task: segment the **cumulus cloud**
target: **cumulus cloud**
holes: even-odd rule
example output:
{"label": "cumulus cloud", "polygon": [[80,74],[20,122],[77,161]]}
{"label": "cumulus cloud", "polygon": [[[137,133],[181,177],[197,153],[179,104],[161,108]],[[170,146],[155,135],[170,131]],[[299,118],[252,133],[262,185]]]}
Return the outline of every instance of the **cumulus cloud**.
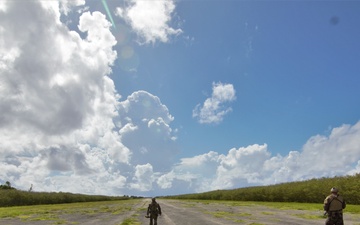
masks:
{"label": "cumulus cloud", "polygon": [[[2,137],[1,158],[9,168],[17,167],[11,171],[5,170],[3,176],[8,178],[7,173],[11,173],[14,180],[27,177],[35,183],[37,179],[44,179],[51,175],[52,171],[67,172],[72,171],[74,175],[87,173],[91,172],[90,166],[91,158],[87,153],[95,150],[86,148],[89,143],[99,141],[107,135],[117,135],[111,132],[111,117],[115,115],[116,102],[119,97],[115,91],[113,82],[106,75],[111,71],[110,66],[116,58],[116,52],[111,49],[116,42],[109,30],[110,25],[102,14],[96,12],[83,14],[80,19],[79,30],[87,33],[86,39],[82,39],[78,33],[71,31],[61,23],[53,1],[47,5],[43,2],[32,1],[28,2],[8,1],[6,11],[0,13],[1,40],[0,45],[0,71],[1,77],[0,100],[0,133]],[[128,158],[129,152],[121,148],[122,160]],[[95,126],[97,130],[99,139],[91,139]],[[90,22],[94,26],[87,26]]]}
{"label": "cumulus cloud", "polygon": [[132,183],[131,182],[130,187],[141,191],[148,191],[152,190],[153,176],[153,167],[151,166],[152,165],[148,163],[144,165],[137,165],[135,169],[136,169],[134,178],[133,179],[134,183]]}
{"label": "cumulus cloud", "polygon": [[160,159],[159,155],[171,158],[176,153],[175,136],[170,124],[174,120],[168,110],[157,97],[143,91],[135,92],[124,101],[120,101],[121,96],[116,91],[113,80],[108,76],[118,53],[112,48],[116,45],[116,40],[110,31],[111,24],[102,13],[85,11],[79,14],[78,31],[71,30],[60,21],[60,15],[68,12],[73,5],[79,5],[83,1],[6,1],[0,9],[0,134],[2,142],[0,158],[1,164],[0,181],[10,180],[18,188],[27,189],[32,183],[35,191],[65,191],[104,194],[126,194],[128,189],[149,190],[152,186],[152,179],[147,179],[149,171],[164,170],[171,162]]}
{"label": "cumulus cloud", "polygon": [[0,11],[5,11],[6,9],[6,1],[1,1],[0,4]]}
{"label": "cumulus cloud", "polygon": [[212,190],[252,186],[257,185],[266,185],[325,177],[330,177],[338,175],[351,174],[359,173],[360,135],[360,121],[354,125],[343,125],[333,129],[329,136],[315,135],[308,140],[300,151],[291,151],[288,155],[284,156],[278,155],[272,156],[266,144],[260,145],[256,144],[244,147],[230,149],[226,154],[219,154],[215,152],[211,152],[189,158],[182,159],[170,172],[161,176],[158,181],[163,189],[172,187],[178,180],[184,182],[193,190],[200,192]]}
{"label": "cumulus cloud", "polygon": [[181,193],[185,190],[192,191],[203,191],[210,190],[212,187],[209,186],[215,178],[216,169],[219,164],[220,160],[220,155],[215,152],[211,151],[208,153],[196,156],[189,158],[185,158],[181,159],[180,163],[176,164],[171,172],[164,174],[157,180],[159,187],[163,189],[170,188],[178,189],[179,184],[173,186],[173,183],[177,184],[179,180],[184,190],[179,189],[178,191]]}
{"label": "cumulus cloud", "polygon": [[127,0],[128,6],[124,8],[117,8],[116,15],[123,18],[132,28],[137,34],[140,38],[140,42],[149,43],[155,43],[156,41],[167,42],[169,41],[169,37],[175,35],[182,33],[182,29],[175,29],[170,26],[171,16],[175,9],[175,1],[171,0],[158,1],[154,0],[147,1],[137,0]]}
{"label": "cumulus cloud", "polygon": [[209,99],[208,97],[203,104],[198,104],[193,111],[193,117],[198,119],[199,123],[205,123],[209,124],[214,123],[216,124],[221,122],[226,114],[232,111],[232,108],[226,105],[236,99],[236,92],[232,84],[224,84],[220,83],[213,83],[212,91],[212,95]]}
{"label": "cumulus cloud", "polygon": [[149,163],[153,166],[156,171],[163,171],[168,169],[174,161],[174,156],[178,153],[176,143],[176,138],[175,133],[170,126],[170,124],[174,119],[166,106],[162,104],[159,98],[145,91],[138,91],[133,93],[125,100],[119,103],[119,123],[121,123],[122,129],[120,130],[122,143],[130,148],[133,154],[132,161],[135,164],[143,165]]}
{"label": "cumulus cloud", "polygon": [[49,170],[58,171],[74,171],[76,175],[77,174],[85,174],[90,173],[88,164],[87,163],[84,155],[80,150],[76,149],[70,149],[66,146],[61,146],[57,147],[52,147],[48,149],[44,149],[44,151],[42,155],[45,159],[47,162],[47,167]]}

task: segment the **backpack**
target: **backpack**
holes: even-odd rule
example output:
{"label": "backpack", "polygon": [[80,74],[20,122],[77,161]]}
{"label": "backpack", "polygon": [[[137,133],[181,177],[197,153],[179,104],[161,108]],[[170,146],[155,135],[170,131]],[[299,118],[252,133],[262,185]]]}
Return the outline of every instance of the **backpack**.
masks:
{"label": "backpack", "polygon": [[345,209],[345,203],[343,199],[336,195],[333,195],[328,198],[328,202],[325,205],[324,210],[327,211],[338,211],[343,209],[344,207]]}
{"label": "backpack", "polygon": [[149,204],[149,210],[151,214],[158,214],[159,213],[158,204],[159,203],[153,203]]}

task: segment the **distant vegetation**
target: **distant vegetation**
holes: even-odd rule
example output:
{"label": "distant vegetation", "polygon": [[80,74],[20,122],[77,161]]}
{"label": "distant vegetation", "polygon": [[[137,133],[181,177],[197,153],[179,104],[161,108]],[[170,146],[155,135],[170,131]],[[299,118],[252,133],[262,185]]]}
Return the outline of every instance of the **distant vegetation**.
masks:
{"label": "distant vegetation", "polygon": [[7,190],[16,189],[12,187],[11,188],[11,183],[9,181],[5,181],[7,182],[3,185],[0,185],[0,190]]}
{"label": "distant vegetation", "polygon": [[340,193],[345,199],[348,204],[360,204],[360,193],[359,189],[360,185],[360,173],[353,176],[349,176],[329,178],[312,179],[306,181],[285,183],[267,186],[261,186],[241,188],[230,190],[219,190],[195,194],[188,194],[172,196],[167,196],[164,198],[181,199],[189,199],[212,200],[222,200],[245,201],[254,201],[277,202],[291,202],[314,203],[323,203],[325,197],[329,194],[331,187],[336,187],[339,189]]}
{"label": "distant vegetation", "polygon": [[[340,191],[340,193],[345,199],[348,204],[360,205],[360,174],[350,176],[327,178],[313,179],[305,181],[293,182],[279,184],[267,186],[261,186],[241,188],[229,190],[219,190],[201,193],[169,196],[163,198],[182,199],[217,200],[248,201],[277,202],[291,202],[314,203],[323,203],[325,197],[329,194],[331,187],[337,187]],[[0,207],[28,205],[53,204],[83,202],[106,201],[133,199],[142,197],[130,196],[114,196],[92,195],[77,194],[60,192],[34,192],[17,190],[11,186],[10,182],[6,182],[4,185],[0,185]]]}
{"label": "distant vegetation", "polygon": [[89,202],[102,201],[125,200],[129,199],[140,198],[135,196],[113,196],[93,195],[75,194],[71,193],[59,192],[34,192],[17,190],[11,186],[10,182],[6,182],[4,185],[0,185],[0,207],[15,206],[33,205],[50,204],[73,203],[78,202]]}

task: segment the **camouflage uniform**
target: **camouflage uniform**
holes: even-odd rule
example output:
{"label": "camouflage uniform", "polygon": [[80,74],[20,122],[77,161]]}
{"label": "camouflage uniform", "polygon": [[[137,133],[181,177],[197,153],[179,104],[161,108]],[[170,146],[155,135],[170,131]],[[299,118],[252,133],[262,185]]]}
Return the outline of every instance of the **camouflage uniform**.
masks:
{"label": "camouflage uniform", "polygon": [[324,203],[324,209],[327,213],[327,218],[325,224],[326,225],[344,225],[343,217],[343,213],[342,211],[346,206],[345,199],[344,201],[343,197],[338,194],[338,190],[336,188],[332,188],[331,190],[331,194],[325,198]]}
{"label": "camouflage uniform", "polygon": [[161,209],[160,205],[156,202],[155,197],[154,199],[153,197],[151,205],[150,203],[147,210],[147,215],[148,217],[150,213],[150,225],[157,225],[157,221],[158,215],[161,215]]}

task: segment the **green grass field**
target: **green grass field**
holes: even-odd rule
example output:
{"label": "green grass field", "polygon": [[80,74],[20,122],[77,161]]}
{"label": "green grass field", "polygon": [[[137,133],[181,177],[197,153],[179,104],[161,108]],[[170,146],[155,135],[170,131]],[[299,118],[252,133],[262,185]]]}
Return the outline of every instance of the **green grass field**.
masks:
{"label": "green grass field", "polygon": [[[233,206],[250,206],[254,205],[261,206],[265,206],[274,208],[278,209],[289,210],[313,210],[315,211],[324,209],[322,204],[314,203],[307,203],[285,202],[268,202],[246,201],[238,201],[210,200],[179,200],[186,202],[187,205],[191,205],[191,202],[200,202],[204,204],[217,203],[225,204]],[[355,214],[360,214],[360,205],[349,205],[349,203],[344,211],[345,212]]]}
{"label": "green grass field", "polygon": [[[93,216],[97,214],[105,213],[109,214],[114,215],[122,214],[132,210],[134,206],[140,200],[121,200],[117,201],[108,201],[94,202],[74,203],[64,204],[42,205],[25,206],[5,207],[0,207],[0,218],[15,218],[19,219],[23,221],[39,221],[41,220],[54,221],[54,224],[62,224],[67,222],[60,218],[60,215],[79,214],[89,216]],[[125,224],[129,224],[129,220],[134,222],[134,218],[129,218]]]}

